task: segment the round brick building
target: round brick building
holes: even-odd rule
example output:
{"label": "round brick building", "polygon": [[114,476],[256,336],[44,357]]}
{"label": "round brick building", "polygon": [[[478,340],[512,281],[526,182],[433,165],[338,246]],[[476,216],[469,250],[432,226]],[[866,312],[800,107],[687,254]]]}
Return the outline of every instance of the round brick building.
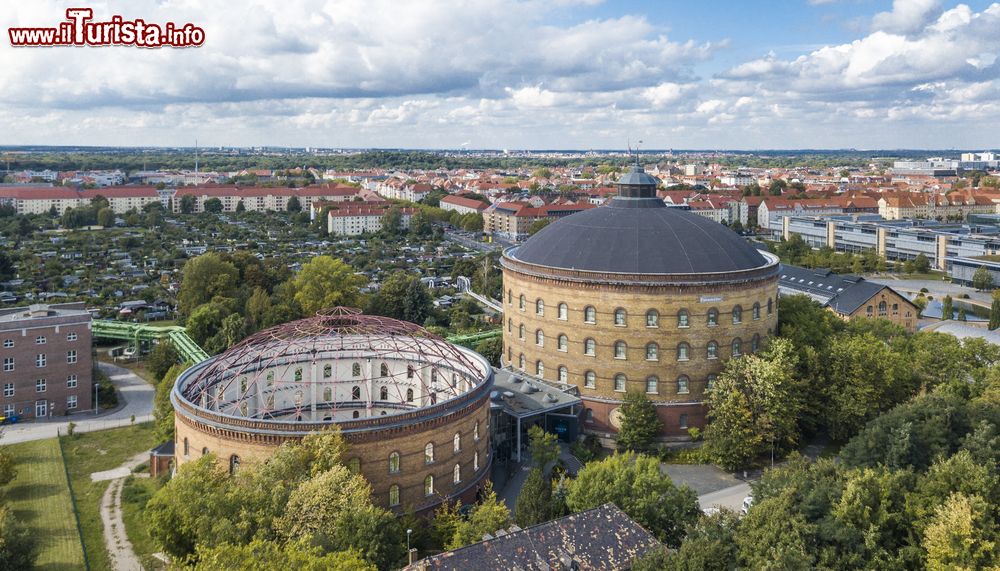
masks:
{"label": "round brick building", "polygon": [[265,460],[281,443],[337,426],[347,443],[347,466],[363,474],[371,484],[375,503],[399,511],[412,506],[418,513],[455,498],[471,501],[484,483],[490,468],[489,415],[493,370],[483,356],[449,343],[414,324],[382,317],[361,315],[357,310],[338,308],[326,313],[258,332],[227,351],[181,373],[170,396],[175,410],[175,459],[177,466],[212,452],[234,472],[242,462]]}
{"label": "round brick building", "polygon": [[627,390],[643,391],[656,405],[664,439],[687,439],[688,428],[705,426],[704,395],[727,359],[757,351],[777,326],[778,258],[758,250],[723,225],[679,208],[668,207],[656,194],[657,181],[636,165],[618,181],[619,195],[604,206],[567,216],[550,224],[520,246],[507,249],[502,256],[504,308],[504,365],[544,379],[577,386],[585,405],[584,431],[610,437],[617,431],[619,407]]}

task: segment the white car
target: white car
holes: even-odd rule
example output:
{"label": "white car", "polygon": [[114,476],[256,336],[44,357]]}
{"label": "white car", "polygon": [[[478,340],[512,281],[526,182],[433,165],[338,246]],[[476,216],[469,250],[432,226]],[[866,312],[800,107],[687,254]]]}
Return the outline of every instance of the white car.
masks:
{"label": "white car", "polygon": [[746,515],[753,503],[753,496],[746,496],[743,500],[741,514]]}

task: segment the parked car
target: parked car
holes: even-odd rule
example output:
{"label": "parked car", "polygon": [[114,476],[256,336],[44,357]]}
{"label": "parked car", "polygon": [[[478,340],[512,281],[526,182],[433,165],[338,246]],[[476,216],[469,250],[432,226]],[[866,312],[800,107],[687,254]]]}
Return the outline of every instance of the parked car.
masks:
{"label": "parked car", "polygon": [[753,503],[753,496],[746,496],[743,500],[741,512],[743,515],[747,514],[749,510]]}

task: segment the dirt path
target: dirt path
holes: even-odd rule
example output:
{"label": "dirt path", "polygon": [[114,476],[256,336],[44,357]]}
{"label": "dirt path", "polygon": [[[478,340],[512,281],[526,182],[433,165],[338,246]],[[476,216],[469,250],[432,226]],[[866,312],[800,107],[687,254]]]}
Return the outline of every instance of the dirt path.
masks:
{"label": "dirt path", "polygon": [[113,470],[93,473],[90,478],[94,481],[111,480],[110,484],[102,498],[100,509],[100,514],[103,524],[105,544],[111,560],[111,568],[115,571],[144,571],[127,536],[121,508],[121,497],[123,485],[126,477],[130,474],[132,469],[142,463],[149,456],[146,451],[128,460],[121,466]]}

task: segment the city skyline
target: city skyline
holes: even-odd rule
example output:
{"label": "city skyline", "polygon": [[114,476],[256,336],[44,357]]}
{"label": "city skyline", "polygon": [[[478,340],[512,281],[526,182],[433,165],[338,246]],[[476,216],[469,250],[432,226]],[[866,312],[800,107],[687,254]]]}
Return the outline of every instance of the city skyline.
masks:
{"label": "city skyline", "polygon": [[[762,5],[576,1],[542,2],[477,2],[460,8],[436,3],[262,2],[240,15],[195,3],[109,2],[93,5],[96,20],[113,16],[193,23],[205,29],[206,41],[201,48],[13,48],[5,41],[0,48],[0,127],[5,145],[191,146],[195,138],[204,146],[553,149],[622,148],[627,139],[652,149],[992,148],[1000,111],[996,100],[1000,20],[1000,5],[980,2],[801,0]],[[1,18],[5,27],[55,25],[73,3],[45,1],[9,6]]]}

